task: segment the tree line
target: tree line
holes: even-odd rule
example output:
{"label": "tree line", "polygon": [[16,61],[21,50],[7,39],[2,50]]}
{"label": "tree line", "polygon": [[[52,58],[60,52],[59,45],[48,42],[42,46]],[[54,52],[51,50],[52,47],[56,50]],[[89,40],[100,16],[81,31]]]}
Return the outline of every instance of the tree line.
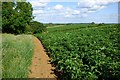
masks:
{"label": "tree line", "polygon": [[27,2],[19,2],[15,1],[13,2],[2,2],[2,33],[7,33],[18,34],[29,33],[33,33],[33,34],[42,32],[46,30],[46,27],[41,23],[37,21],[32,20],[34,19],[34,16],[32,14],[33,9],[31,3]]}

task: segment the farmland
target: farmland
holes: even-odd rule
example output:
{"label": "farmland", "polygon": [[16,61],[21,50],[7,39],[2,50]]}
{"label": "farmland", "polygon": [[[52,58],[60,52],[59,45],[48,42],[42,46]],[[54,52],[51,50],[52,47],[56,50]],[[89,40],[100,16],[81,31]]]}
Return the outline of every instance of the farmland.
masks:
{"label": "farmland", "polygon": [[120,32],[118,32],[118,27],[115,25],[105,25],[99,26],[93,25],[95,26],[89,26],[86,24],[77,24],[73,25],[67,25],[59,27],[48,28],[48,32],[47,33],[39,34],[34,35],[37,36],[42,42],[47,53],[50,57],[51,59],[51,63],[56,67],[56,71],[60,74],[58,74],[60,79],[64,79],[81,80],[99,80],[106,79],[104,80],[114,79],[116,80],[120,78],[120,54],[118,37],[120,34]]}
{"label": "farmland", "polygon": [[0,21],[1,22],[0,27],[1,32],[0,35],[1,43],[0,47],[1,55],[0,65],[1,70],[2,70],[0,74],[3,79],[22,78],[48,78],[62,80],[120,80],[120,25],[116,24],[120,23],[119,16],[119,0],[91,0],[93,1],[87,0],[78,0],[64,1],[60,0],[58,1],[54,1],[48,0],[50,1],[33,0],[35,1],[29,0],[24,0],[16,1],[18,0],[8,1],[2,1],[0,3],[1,10]]}
{"label": "farmland", "polygon": [[2,34],[2,78],[27,78],[28,76],[28,70],[29,72],[28,67],[30,66],[33,54],[33,47],[34,49],[33,45],[34,47],[32,40],[33,36],[29,35],[16,35],[16,36],[12,34]]}

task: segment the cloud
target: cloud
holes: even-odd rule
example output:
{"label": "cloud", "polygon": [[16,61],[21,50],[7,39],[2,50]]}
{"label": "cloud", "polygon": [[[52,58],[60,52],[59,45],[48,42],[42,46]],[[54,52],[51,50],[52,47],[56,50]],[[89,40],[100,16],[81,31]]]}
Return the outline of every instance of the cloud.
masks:
{"label": "cloud", "polygon": [[82,9],[86,8],[88,10],[85,12],[97,11],[102,9],[106,7],[108,4],[116,2],[119,2],[120,0],[83,0],[79,2],[78,3],[78,7]]}
{"label": "cloud", "polygon": [[80,14],[80,10],[73,10],[73,13],[71,14],[75,15],[79,15]]}
{"label": "cloud", "polygon": [[68,14],[67,14],[63,17],[74,17],[72,15]]}
{"label": "cloud", "polygon": [[99,5],[95,5],[92,7],[88,8],[88,11],[97,11],[102,9],[106,7],[106,6],[101,5],[103,6]]}
{"label": "cloud", "polygon": [[33,14],[43,14],[45,12],[42,10],[33,10]]}
{"label": "cloud", "polygon": [[61,12],[57,14],[60,14],[64,17],[74,17],[75,15],[79,15],[80,14],[80,10],[73,9],[69,7],[63,7],[65,8],[61,10],[63,11],[59,11]]}
{"label": "cloud", "polygon": [[63,5],[57,4],[58,5],[54,6],[55,11],[56,10],[60,10],[64,9]]}
{"label": "cloud", "polygon": [[45,10],[44,10],[47,6],[47,4],[51,1],[49,0],[26,0],[31,3],[33,8],[33,15],[37,17],[34,18],[36,18],[40,15],[45,14]]}
{"label": "cloud", "polygon": [[[57,5],[52,4],[48,5],[48,3],[51,1],[49,0],[30,0],[28,1],[32,4],[33,8],[33,14],[35,17],[36,15],[35,20],[47,22],[52,21],[60,21],[60,20],[64,22],[64,21],[68,21],[68,23],[70,19],[71,20],[74,22],[76,18],[77,20],[75,21],[82,19],[82,18],[89,19],[89,17],[92,16],[90,15],[95,13],[93,12],[100,11],[102,9],[106,8],[110,3],[116,2],[120,1],[120,0],[79,0],[78,5],[74,4],[75,5],[68,5],[62,4],[58,2],[57,4],[55,3]],[[78,6],[77,8],[74,6]],[[93,20],[92,18],[91,20]]]}
{"label": "cloud", "polygon": [[47,4],[51,1],[49,0],[26,0],[32,4],[33,8],[43,8],[47,6]]}
{"label": "cloud", "polygon": [[38,7],[39,8],[43,8],[47,6],[47,3],[43,2],[45,3],[41,2],[31,2],[31,3],[33,7],[34,8]]}
{"label": "cloud", "polygon": [[80,14],[80,10],[73,9],[69,7],[64,7],[63,5],[59,4],[58,4],[53,7],[54,11],[55,9],[57,14],[58,15],[62,17],[75,17],[72,15],[79,15]]}

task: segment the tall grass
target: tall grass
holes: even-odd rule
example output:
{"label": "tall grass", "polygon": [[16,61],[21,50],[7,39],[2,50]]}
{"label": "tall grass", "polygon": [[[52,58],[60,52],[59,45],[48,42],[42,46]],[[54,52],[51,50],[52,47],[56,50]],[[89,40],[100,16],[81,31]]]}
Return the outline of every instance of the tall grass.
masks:
{"label": "tall grass", "polygon": [[3,73],[2,77],[5,78],[27,78],[29,69],[28,69],[31,63],[33,52],[33,45],[34,45],[32,40],[33,36],[29,35],[17,35],[17,36],[10,34],[2,34],[2,72],[3,70],[2,75]]}
{"label": "tall grass", "polygon": [[2,34],[0,34],[0,80],[2,77]]}

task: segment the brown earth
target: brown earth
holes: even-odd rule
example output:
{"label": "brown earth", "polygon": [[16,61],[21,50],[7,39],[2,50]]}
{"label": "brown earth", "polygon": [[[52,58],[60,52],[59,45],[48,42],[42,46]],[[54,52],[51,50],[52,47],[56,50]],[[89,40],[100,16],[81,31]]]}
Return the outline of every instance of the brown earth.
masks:
{"label": "brown earth", "polygon": [[40,40],[35,37],[33,41],[34,41],[34,52],[32,60],[32,63],[29,69],[29,73],[28,77],[31,78],[54,78],[56,80],[57,79],[55,74],[54,73],[53,69],[54,71],[54,67],[52,67],[49,61],[50,59],[46,53],[40,41]]}

